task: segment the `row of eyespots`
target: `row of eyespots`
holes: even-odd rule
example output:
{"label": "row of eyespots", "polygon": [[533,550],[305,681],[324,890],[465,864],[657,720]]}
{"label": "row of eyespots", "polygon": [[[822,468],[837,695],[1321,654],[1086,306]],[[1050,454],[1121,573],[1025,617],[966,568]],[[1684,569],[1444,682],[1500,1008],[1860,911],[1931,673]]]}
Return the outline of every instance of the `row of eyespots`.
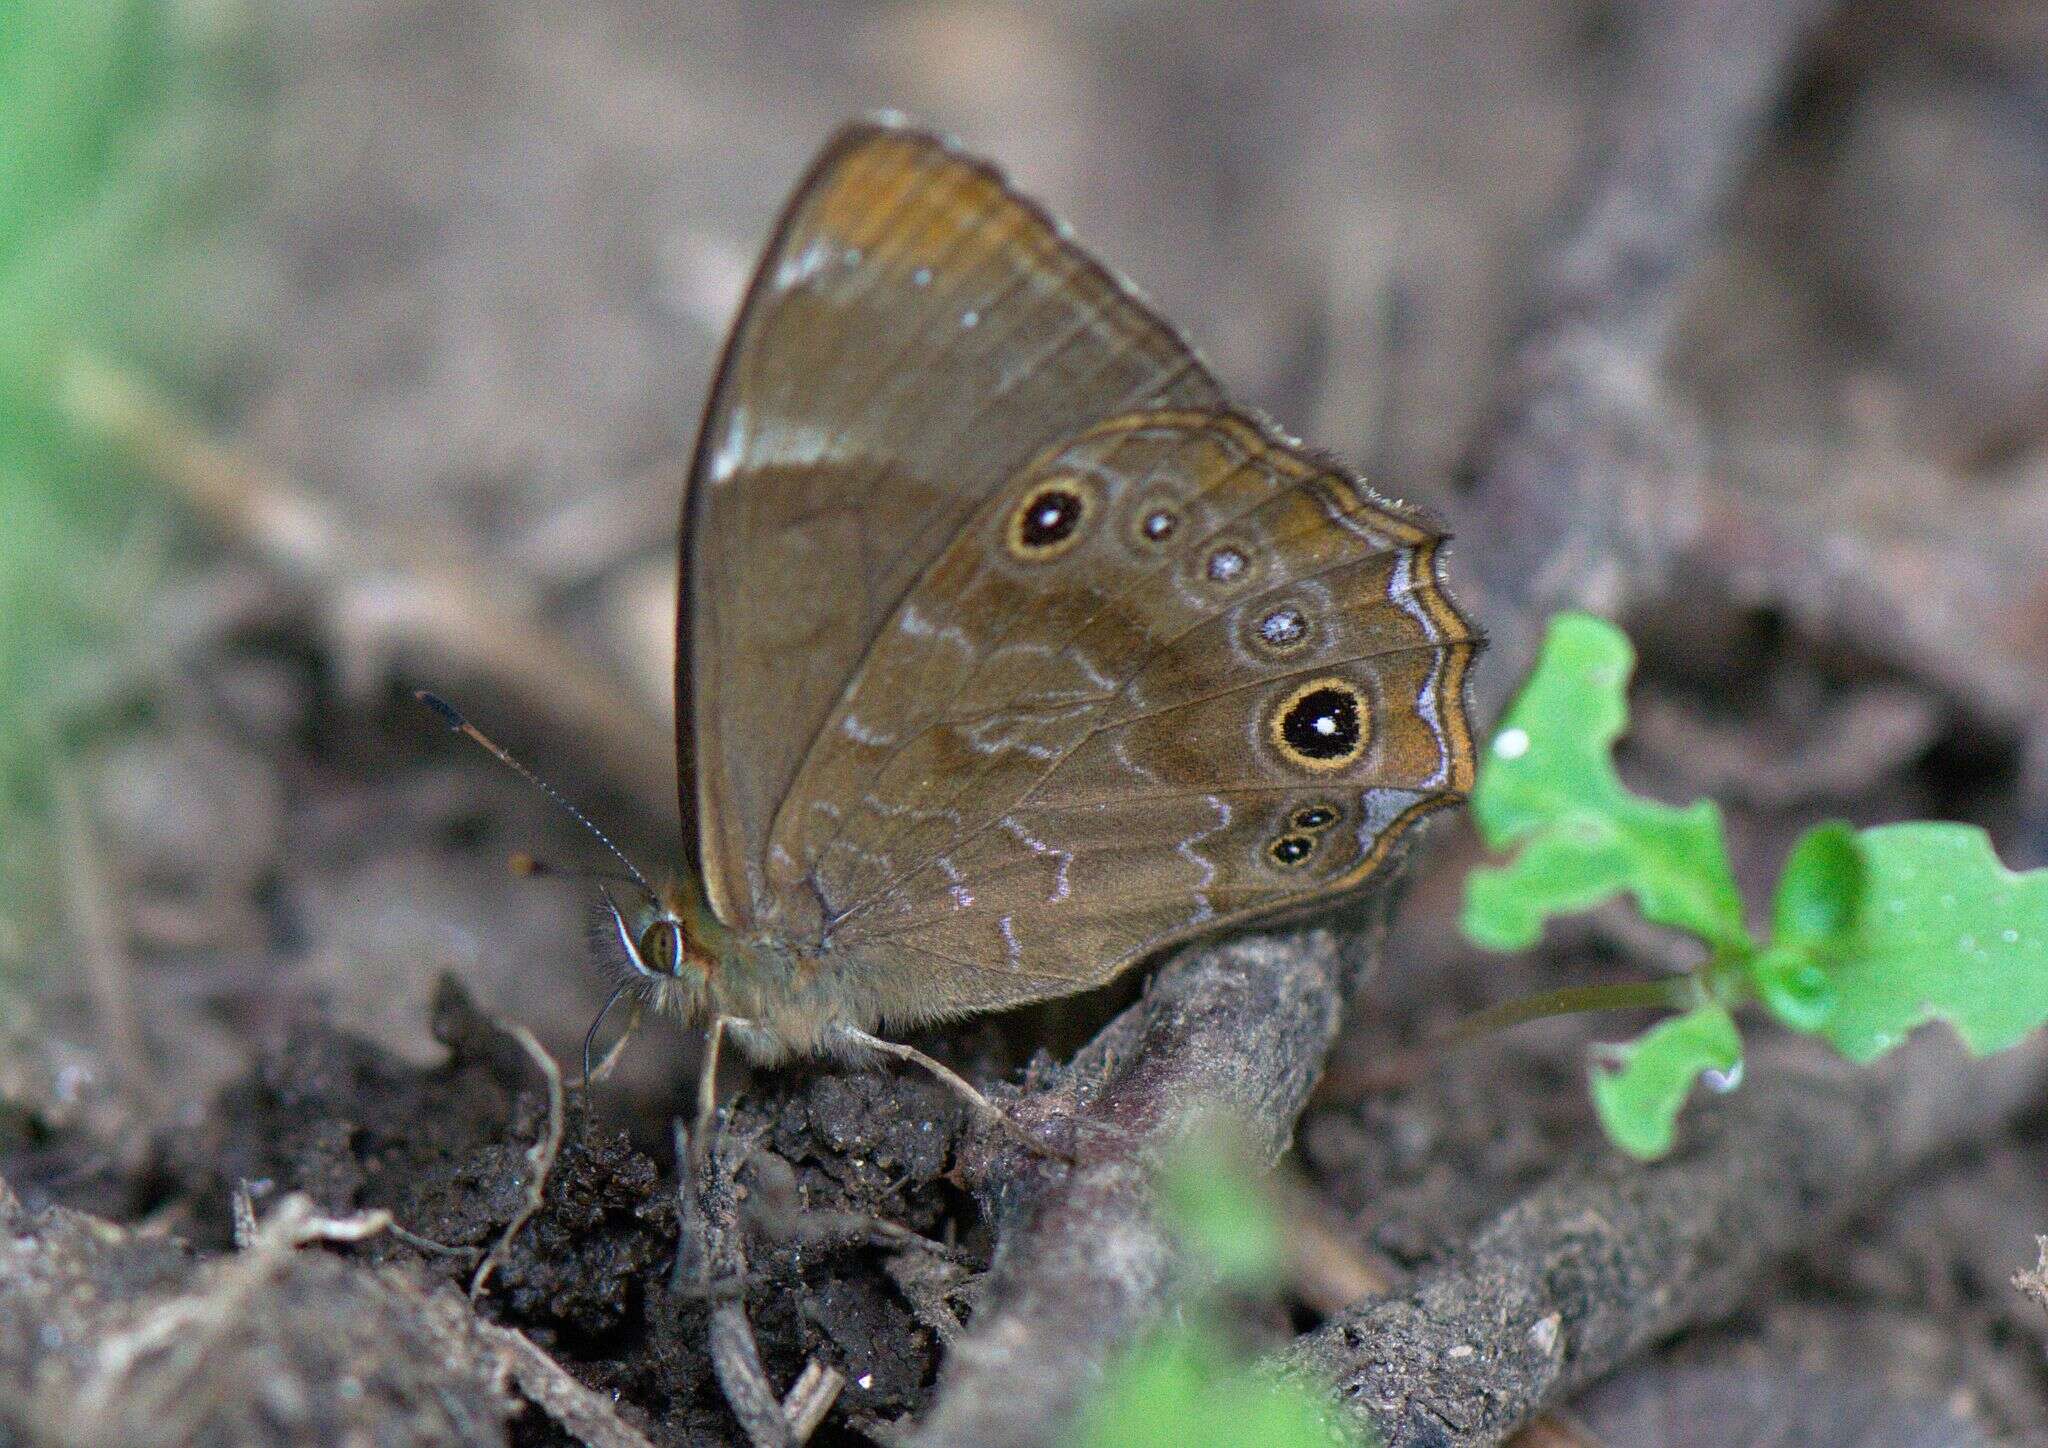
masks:
{"label": "row of eyespots", "polygon": [[1309,860],[1317,845],[1319,836],[1341,817],[1335,806],[1320,802],[1296,810],[1289,819],[1291,829],[1275,838],[1268,847],[1269,856],[1275,864],[1289,868],[1297,867]]}
{"label": "row of eyespots", "polygon": [[[1014,508],[1005,532],[1006,545],[1013,556],[1024,562],[1045,562],[1062,555],[1078,543],[1095,510],[1094,492],[1070,477],[1055,477],[1039,484]],[[1203,562],[1203,574],[1211,583],[1227,588],[1242,582],[1250,573],[1251,561],[1243,547],[1225,542],[1211,549]],[[1174,538],[1183,524],[1182,514],[1168,504],[1154,503],[1143,511],[1133,532],[1148,544],[1161,545]]]}

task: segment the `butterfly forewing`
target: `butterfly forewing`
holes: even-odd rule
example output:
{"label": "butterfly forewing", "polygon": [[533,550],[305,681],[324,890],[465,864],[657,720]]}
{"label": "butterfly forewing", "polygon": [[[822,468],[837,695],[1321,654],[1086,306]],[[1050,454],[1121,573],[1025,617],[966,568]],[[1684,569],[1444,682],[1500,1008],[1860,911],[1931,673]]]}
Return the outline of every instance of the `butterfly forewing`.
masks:
{"label": "butterfly forewing", "polygon": [[860,126],[841,134],[797,192],[756,276],[724,357],[705,419],[685,508],[678,660],[678,724],[685,833],[714,909],[728,924],[813,933],[822,922],[815,896],[773,888],[767,875],[769,828],[807,752],[878,631],[975,509],[1046,448],[1109,415],[1143,406],[1215,404],[1216,387],[1181,341],[991,170],[925,134],[884,126]]}

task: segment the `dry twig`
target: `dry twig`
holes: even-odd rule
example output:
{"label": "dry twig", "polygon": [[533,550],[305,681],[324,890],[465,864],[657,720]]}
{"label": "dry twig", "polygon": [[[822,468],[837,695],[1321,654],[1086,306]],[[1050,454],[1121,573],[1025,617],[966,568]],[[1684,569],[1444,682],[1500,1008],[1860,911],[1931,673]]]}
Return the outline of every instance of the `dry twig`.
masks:
{"label": "dry twig", "polygon": [[782,1411],[788,1421],[792,1439],[799,1445],[806,1443],[813,1436],[836,1401],[845,1381],[844,1374],[812,1358],[783,1398]]}
{"label": "dry twig", "polygon": [[1868,1203],[1874,1192],[1935,1151],[1993,1128],[2038,1094],[2048,1050],[2041,1042],[1986,1061],[1966,1060],[1954,1038],[1930,1032],[1874,1066],[1856,1067],[1800,1042],[1778,1060],[1758,1059],[1751,1084],[1697,1115],[1681,1153],[1647,1168],[1607,1152],[1562,1171],[1500,1215],[1449,1262],[1395,1296],[1360,1303],[1299,1340],[1282,1359],[1290,1371],[1336,1387],[1346,1407],[1394,1448],[1484,1448],[1661,1337],[1723,1315],[1739,1303],[1765,1267]]}
{"label": "dry twig", "polygon": [[[672,1284],[679,1291],[693,1274],[696,1288],[712,1302],[708,1332],[710,1357],[721,1391],[753,1448],[796,1448],[800,1438],[766,1374],[743,1298],[747,1268],[738,1220],[737,1172],[754,1144],[720,1132],[708,1151],[695,1152],[680,1118],[672,1126],[677,1172],[678,1249]],[[696,1168],[701,1163],[706,1171],[709,1201],[697,1180]],[[807,1415],[810,1400],[794,1398],[796,1408]]]}
{"label": "dry twig", "polygon": [[987,1448],[1046,1442],[1100,1375],[1108,1357],[1160,1311],[1177,1270],[1172,1247],[1157,1218],[1149,1175],[1156,1152],[1205,1113],[1228,1112],[1246,1125],[1248,1141],[1270,1161],[1284,1148],[1335,1033],[1346,974],[1335,941],[1326,931],[1253,939],[1186,952],[1162,970],[1143,999],[1115,1019],[1078,1058],[1060,1084],[1013,1107],[1020,1121],[1072,1113],[1079,1158],[1071,1169],[1054,1168],[1019,1151],[1003,1159],[1017,1175],[994,1175],[989,1186],[999,1202],[1004,1235],[977,1315],[944,1366],[936,1405],[913,1441],[930,1448],[970,1442]]}
{"label": "dry twig", "polygon": [[546,1184],[561,1148],[565,1127],[565,1094],[560,1070],[544,1047],[527,1027],[512,1021],[498,1021],[499,1028],[515,1038],[542,1074],[547,1089],[548,1115],[543,1133],[526,1152],[527,1178],[524,1202],[477,1268],[468,1290],[472,1301],[479,1296],[516,1237],[542,1206]]}
{"label": "dry twig", "polygon": [[518,1389],[568,1435],[587,1448],[653,1448],[649,1439],[621,1418],[611,1399],[586,1387],[537,1345],[518,1330],[473,1318],[476,1335],[497,1351]]}
{"label": "dry twig", "polygon": [[127,1101],[140,1104],[154,1099],[150,1087],[154,1077],[141,1024],[132,961],[117,888],[94,843],[91,822],[75,774],[54,741],[49,746],[49,778],[66,905],[102,1039]]}
{"label": "dry twig", "polygon": [[574,738],[595,764],[656,816],[667,815],[676,800],[666,732],[632,694],[538,615],[536,603],[506,583],[416,536],[388,534],[341,516],[296,481],[210,438],[130,376],[87,356],[71,357],[61,393],[72,416],[121,444],[180,491],[192,506],[307,592],[325,627],[345,680],[360,692],[399,661],[429,678],[500,683],[566,738]]}
{"label": "dry twig", "polygon": [[451,1361],[487,1355],[503,1379],[507,1378],[567,1436],[585,1448],[653,1448],[649,1439],[621,1417],[613,1400],[581,1383],[549,1354],[520,1331],[479,1317],[465,1296],[445,1286],[426,1296],[423,1306],[424,1321],[441,1340]]}

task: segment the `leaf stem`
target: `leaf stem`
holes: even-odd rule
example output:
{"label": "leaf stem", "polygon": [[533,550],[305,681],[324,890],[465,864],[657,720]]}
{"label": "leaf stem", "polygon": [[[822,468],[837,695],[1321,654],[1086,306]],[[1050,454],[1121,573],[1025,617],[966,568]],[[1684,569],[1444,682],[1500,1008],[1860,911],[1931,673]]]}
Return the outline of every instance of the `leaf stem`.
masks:
{"label": "leaf stem", "polygon": [[1514,999],[1466,1017],[1437,1039],[1440,1045],[1454,1045],[1535,1020],[1559,1016],[1638,1007],[1664,1007],[1681,1011],[1699,1003],[1702,993],[1699,976],[1689,973],[1652,981],[1623,982],[1560,988]]}

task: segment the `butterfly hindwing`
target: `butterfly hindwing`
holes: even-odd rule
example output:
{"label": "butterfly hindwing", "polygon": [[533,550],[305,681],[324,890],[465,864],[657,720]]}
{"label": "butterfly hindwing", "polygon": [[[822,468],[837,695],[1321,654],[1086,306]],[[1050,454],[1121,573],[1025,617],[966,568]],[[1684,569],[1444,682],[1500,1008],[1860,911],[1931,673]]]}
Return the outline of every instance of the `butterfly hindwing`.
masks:
{"label": "butterfly hindwing", "polygon": [[1043,997],[1094,984],[1170,941],[1337,891],[1368,874],[1411,820],[1464,794],[1473,760],[1463,721],[1463,675],[1475,638],[1440,585],[1438,536],[1343,472],[1310,459],[1261,424],[1229,411],[1173,408],[1112,417],[1041,453],[985,501],[909,592],[876,637],[809,753],[776,820],[765,871],[771,890],[814,909],[828,954],[848,961],[890,1019],[907,1020]]}

